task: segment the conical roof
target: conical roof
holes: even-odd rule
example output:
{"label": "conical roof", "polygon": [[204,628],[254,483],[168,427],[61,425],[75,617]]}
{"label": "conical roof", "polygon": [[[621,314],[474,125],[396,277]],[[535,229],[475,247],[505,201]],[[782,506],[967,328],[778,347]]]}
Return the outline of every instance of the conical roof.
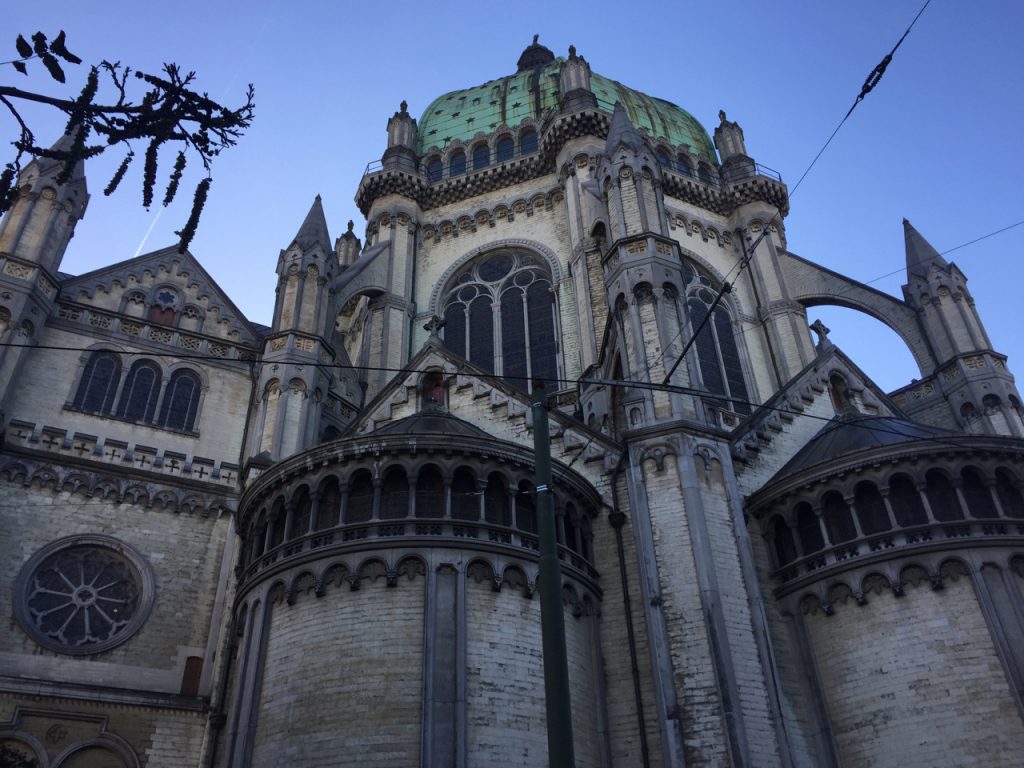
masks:
{"label": "conical roof", "polygon": [[903,222],[905,237],[906,265],[908,277],[912,275],[923,277],[927,276],[929,268],[933,265],[948,267],[948,263],[937,251],[913,226],[905,217]]}
{"label": "conical roof", "polygon": [[948,440],[958,436],[950,431],[890,416],[870,417],[858,413],[841,415],[832,420],[783,466],[776,475],[775,479],[864,450],[889,448],[900,444],[923,440]]}
{"label": "conical roof", "polygon": [[321,196],[317,195],[306,217],[293,241],[304,251],[311,249],[315,245],[320,244],[326,253],[330,253],[333,250],[329,236],[325,215],[322,207]]}

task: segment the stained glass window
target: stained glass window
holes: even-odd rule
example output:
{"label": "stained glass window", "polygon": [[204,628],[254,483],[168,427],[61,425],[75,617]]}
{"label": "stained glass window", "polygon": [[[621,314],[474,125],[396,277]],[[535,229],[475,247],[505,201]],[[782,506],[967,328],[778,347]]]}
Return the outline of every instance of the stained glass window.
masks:
{"label": "stained glass window", "polygon": [[170,378],[161,410],[160,425],[179,430],[189,431],[194,430],[200,392],[200,382],[196,374],[187,370],[177,370]]}
{"label": "stained glass window", "polygon": [[452,352],[465,357],[484,370],[499,374],[511,385],[527,391],[533,378],[556,379],[558,375],[558,348],[555,313],[555,299],[549,272],[539,260],[530,254],[499,250],[473,262],[454,278],[442,298],[442,311],[445,318],[444,343]]}
{"label": "stained glass window", "polygon": [[138,361],[131,367],[123,388],[117,410],[118,416],[137,421],[152,422],[160,389],[160,372],[156,365],[147,361]]}
{"label": "stained glass window", "polygon": [[152,603],[152,579],[141,556],[120,542],[97,536],[86,536],[58,541],[43,549],[27,563],[20,577],[16,613],[22,625],[37,642],[50,649],[73,654],[97,653],[123,642],[141,626]]}
{"label": "stained glass window", "polygon": [[[732,410],[745,414],[750,414],[749,394],[746,387],[740,353],[730,314],[723,304],[719,303],[711,317],[700,331],[693,346],[696,351],[700,373],[702,389],[714,395],[722,396]],[[717,296],[717,290],[708,278],[687,265],[683,268],[686,282],[686,310],[689,316],[684,321],[693,333],[702,326]]]}
{"label": "stained glass window", "polygon": [[74,407],[81,410],[99,413],[108,413],[112,410],[121,371],[121,365],[118,355],[104,351],[97,351],[91,355],[81,378],[74,402]]}

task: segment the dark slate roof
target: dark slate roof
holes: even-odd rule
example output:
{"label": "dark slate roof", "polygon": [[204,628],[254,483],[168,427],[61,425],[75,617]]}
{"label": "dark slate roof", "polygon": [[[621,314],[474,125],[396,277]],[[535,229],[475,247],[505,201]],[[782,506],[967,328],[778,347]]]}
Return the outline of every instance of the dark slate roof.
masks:
{"label": "dark slate roof", "polygon": [[372,433],[374,436],[389,435],[425,435],[435,437],[447,436],[458,437],[488,438],[493,437],[483,430],[446,412],[439,410],[435,411],[425,411],[381,426]]}
{"label": "dark slate roof", "polygon": [[958,435],[947,430],[889,416],[869,417],[858,414],[851,416],[840,416],[830,422],[784,465],[774,477],[778,478],[863,450],[884,448],[920,440],[949,439]]}

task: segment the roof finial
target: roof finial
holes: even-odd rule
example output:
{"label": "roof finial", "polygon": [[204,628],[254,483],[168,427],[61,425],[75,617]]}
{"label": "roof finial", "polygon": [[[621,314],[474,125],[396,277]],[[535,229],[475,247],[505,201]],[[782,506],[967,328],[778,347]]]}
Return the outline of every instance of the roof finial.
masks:
{"label": "roof finial", "polygon": [[576,49],[574,45],[570,44],[569,49],[569,58],[571,59],[575,59],[577,55]]}
{"label": "roof finial", "polygon": [[406,100],[403,99],[400,103],[400,112],[404,115],[407,111],[407,105],[408,107]]}
{"label": "roof finial", "polygon": [[348,232],[353,232],[354,228],[354,222],[350,219],[347,224]]}
{"label": "roof finial", "polygon": [[831,347],[833,343],[827,338],[830,330],[819,317],[810,325],[810,329],[818,335],[818,341],[816,347],[820,352]]}
{"label": "roof finial", "polygon": [[724,110],[720,110],[719,113],[720,120],[723,124],[727,122],[726,112]]}
{"label": "roof finial", "polygon": [[533,44],[536,45],[538,44],[539,36],[539,34],[534,34],[533,37]]}

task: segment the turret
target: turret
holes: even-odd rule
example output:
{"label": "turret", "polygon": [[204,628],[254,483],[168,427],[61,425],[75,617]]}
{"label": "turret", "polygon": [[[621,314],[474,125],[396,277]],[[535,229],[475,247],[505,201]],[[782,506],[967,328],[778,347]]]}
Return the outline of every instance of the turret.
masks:
{"label": "turret", "polygon": [[[4,294],[3,316],[0,320],[0,343],[11,346],[0,346],[0,415],[10,386],[26,347],[35,343],[44,320],[51,313],[57,294],[56,274],[77,223],[83,216],[89,199],[82,161],[77,162],[66,182],[63,178],[64,161],[43,156],[28,163],[18,178],[15,203],[0,220],[0,293]],[[51,148],[52,153],[68,152],[74,137],[66,135]]]}
{"label": "turret", "polygon": [[[606,192],[611,244],[603,259],[606,300],[621,333],[619,349],[623,378],[660,384],[674,364],[687,337],[681,295],[685,283],[678,243],[669,236],[661,184],[661,169],[650,146],[630,119],[622,104],[616,103],[598,175]],[[614,406],[614,418],[637,427],[667,418],[699,418],[694,398],[639,388],[625,393],[620,404]],[[688,387],[692,378],[688,366],[681,363],[673,373],[671,382]]]}
{"label": "turret", "polygon": [[403,100],[400,104],[400,109],[387,122],[388,144],[382,159],[385,169],[400,168],[415,171],[417,164],[415,149],[417,138],[417,121],[407,112],[407,102]]}
{"label": "turret", "polygon": [[[56,273],[77,223],[83,216],[89,199],[82,160],[77,163],[67,181],[60,180],[65,164],[59,159],[40,157],[32,160],[19,175],[17,198],[11,209],[0,221],[0,253],[6,253],[19,259],[35,263],[52,274]],[[51,152],[68,152],[74,140],[71,135],[65,135],[51,148]]]}
{"label": "turret", "polygon": [[590,66],[583,57],[578,55],[574,46],[570,46],[568,59],[562,64],[559,75],[560,97],[561,107],[564,112],[572,112],[587,108],[596,108],[597,103],[595,94],[590,90],[590,81],[591,73]]}
{"label": "turret", "polygon": [[743,131],[737,122],[728,120],[724,110],[719,110],[720,123],[714,131],[714,142],[722,161],[721,175],[727,181],[736,180],[750,177],[755,174],[756,167],[754,162],[746,153]]}
{"label": "turret", "polygon": [[353,264],[358,257],[361,247],[360,239],[354,234],[354,222],[349,219],[347,231],[335,241],[335,252],[339,266],[343,269]]}
{"label": "turret", "polygon": [[333,360],[335,353],[327,340],[333,336],[332,296],[329,288],[338,269],[334,250],[331,245],[320,196],[318,194],[290,246],[282,251],[277,265],[278,287],[272,332],[266,339],[261,366],[249,448],[250,457],[265,453],[272,461],[281,459],[318,443],[322,407],[332,383],[330,369],[319,365],[326,360]]}
{"label": "turret", "polygon": [[921,329],[933,352],[937,381],[958,425],[967,431],[1024,436],[1024,423],[1021,418],[1020,399],[1011,373],[1007,370],[1005,356],[995,352],[967,287],[967,278],[957,266],[949,262],[904,218],[907,283],[902,287],[907,303],[916,310]]}
{"label": "turret", "polygon": [[310,334],[324,335],[327,328],[329,304],[326,287],[333,276],[335,257],[329,238],[320,196],[318,195],[293,241],[280,255],[277,267],[278,285],[273,327],[275,331],[295,330]]}

